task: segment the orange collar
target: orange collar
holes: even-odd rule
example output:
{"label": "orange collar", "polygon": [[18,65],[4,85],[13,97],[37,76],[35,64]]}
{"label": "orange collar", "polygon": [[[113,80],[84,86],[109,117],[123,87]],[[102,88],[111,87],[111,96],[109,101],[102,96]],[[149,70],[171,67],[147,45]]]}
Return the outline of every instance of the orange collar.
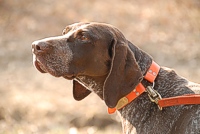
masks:
{"label": "orange collar", "polygon": [[[133,91],[132,91],[127,95],[119,100],[115,108],[108,108],[108,113],[111,114],[115,112],[115,111],[120,109],[124,107],[135,99],[139,96],[144,92],[146,91],[144,85],[143,87],[142,83],[139,83]],[[160,67],[157,63],[156,64],[153,60],[152,63],[145,76],[144,75],[144,79],[148,80],[149,82],[153,83],[157,76],[159,72],[160,68]]]}

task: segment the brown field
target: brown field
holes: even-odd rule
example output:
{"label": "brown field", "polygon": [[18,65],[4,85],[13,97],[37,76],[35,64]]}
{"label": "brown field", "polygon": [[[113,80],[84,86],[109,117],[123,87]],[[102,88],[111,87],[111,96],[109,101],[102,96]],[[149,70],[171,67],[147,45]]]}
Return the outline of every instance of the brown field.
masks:
{"label": "brown field", "polygon": [[61,78],[55,78],[47,74],[41,74],[34,68],[32,64],[31,43],[35,40],[46,37],[60,35],[64,27],[75,22],[86,21],[93,21],[109,23],[119,28],[129,40],[153,56],[154,60],[161,65],[170,67],[175,69],[177,73],[195,82],[200,82],[200,10],[200,0],[187,0],[182,1],[176,0],[171,1],[167,0],[110,0],[106,1],[100,0],[90,0],[86,1],[76,0],[15,0],[0,0],[0,95],[0,134],[111,134],[120,134],[121,130],[120,119],[115,115],[109,116],[105,105],[94,93],[81,102],[76,102],[72,96],[72,82]]}

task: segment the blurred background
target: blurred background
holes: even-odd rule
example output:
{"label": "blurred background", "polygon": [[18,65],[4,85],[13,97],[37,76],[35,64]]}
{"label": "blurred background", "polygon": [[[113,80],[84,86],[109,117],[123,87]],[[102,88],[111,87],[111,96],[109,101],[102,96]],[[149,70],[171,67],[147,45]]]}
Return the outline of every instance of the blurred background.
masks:
{"label": "blurred background", "polygon": [[158,64],[175,69],[179,75],[185,77],[194,82],[200,82],[200,10],[200,0],[186,0],[182,1],[178,0],[150,0],[110,0],[106,1],[100,0],[87,0],[83,1],[79,0],[0,0],[0,134],[108,134],[112,133],[117,134],[121,134],[121,127],[120,120],[116,114],[111,116],[107,114],[107,109],[104,103],[94,93],[84,100],[79,102],[75,101],[72,96],[72,82],[61,78],[55,78],[47,74],[41,74],[33,67],[32,63],[31,42],[45,37],[61,35],[62,31],[65,26],[76,22],[85,21],[93,21],[109,23],[119,28],[124,34],[127,39],[151,55]]}

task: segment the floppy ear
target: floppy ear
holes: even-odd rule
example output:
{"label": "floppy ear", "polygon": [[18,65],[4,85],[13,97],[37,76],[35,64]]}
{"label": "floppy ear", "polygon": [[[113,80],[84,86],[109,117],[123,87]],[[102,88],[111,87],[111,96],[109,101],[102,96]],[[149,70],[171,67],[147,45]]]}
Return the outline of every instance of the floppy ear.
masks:
{"label": "floppy ear", "polygon": [[142,74],[140,69],[137,63],[136,62],[134,55],[128,46],[128,42],[125,42],[114,39],[111,44],[112,50],[112,59],[111,64],[110,71],[104,83],[104,94],[103,92],[105,102],[108,107],[113,108],[116,106],[119,99],[125,96],[135,88],[139,83],[142,79]]}
{"label": "floppy ear", "polygon": [[75,80],[73,80],[73,96],[75,100],[79,101],[83,99],[88,96],[88,95],[92,92],[87,89],[77,81]]}

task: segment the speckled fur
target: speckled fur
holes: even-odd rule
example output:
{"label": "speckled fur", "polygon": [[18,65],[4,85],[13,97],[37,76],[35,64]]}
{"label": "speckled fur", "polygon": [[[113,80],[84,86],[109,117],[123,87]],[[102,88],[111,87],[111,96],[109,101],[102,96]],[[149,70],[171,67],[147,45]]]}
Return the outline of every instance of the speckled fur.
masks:
{"label": "speckled fur", "polygon": [[[179,133],[183,134],[185,133],[189,134],[194,133],[194,134],[199,133],[200,129],[200,110],[199,105],[178,106],[174,106],[165,108],[161,111],[158,109],[157,105],[149,101],[148,97],[146,93],[145,93],[130,104],[118,112],[121,116],[123,124],[123,129],[125,133],[129,134],[132,130],[132,125],[136,127],[137,133],[141,133],[150,134],[154,133],[163,134],[174,134]],[[186,87],[188,81],[178,76],[173,70],[169,71],[165,71],[162,67],[159,74],[155,82],[155,89],[160,93],[163,98],[193,93],[190,89]],[[194,124],[194,119],[196,120]]]}
{"label": "speckled fur", "polygon": [[[110,25],[99,23],[76,23],[65,28],[63,36],[49,38],[37,41],[33,43],[34,62],[39,71],[49,73],[57,77],[61,76],[68,79],[74,79],[80,83],[89,90],[94,92],[102,99],[104,99],[104,89],[107,77],[111,69],[112,53],[108,50],[112,47],[108,46],[113,42],[113,38],[119,42],[128,43],[127,50],[131,51],[142,74],[144,76],[152,61],[151,56],[141,50],[130,42],[126,40],[124,36],[117,29]],[[149,99],[147,93],[144,93],[125,107],[118,111],[122,121],[123,133],[126,134],[136,134],[134,133],[143,134],[200,134],[200,105],[185,105],[168,107],[160,111],[155,103],[152,103]],[[163,98],[176,96],[186,94],[200,93],[200,85],[192,83],[176,74],[175,71],[165,67],[161,67],[159,74],[155,81],[154,89],[158,91]],[[90,43],[87,38],[81,38],[83,41],[76,41],[79,39],[78,32],[83,29],[90,33],[88,38],[90,38]],[[139,78],[138,79],[142,80],[143,85],[148,86],[146,85],[152,84]],[[78,49],[82,44],[86,44],[84,48]],[[120,77],[117,73],[115,77]]]}

